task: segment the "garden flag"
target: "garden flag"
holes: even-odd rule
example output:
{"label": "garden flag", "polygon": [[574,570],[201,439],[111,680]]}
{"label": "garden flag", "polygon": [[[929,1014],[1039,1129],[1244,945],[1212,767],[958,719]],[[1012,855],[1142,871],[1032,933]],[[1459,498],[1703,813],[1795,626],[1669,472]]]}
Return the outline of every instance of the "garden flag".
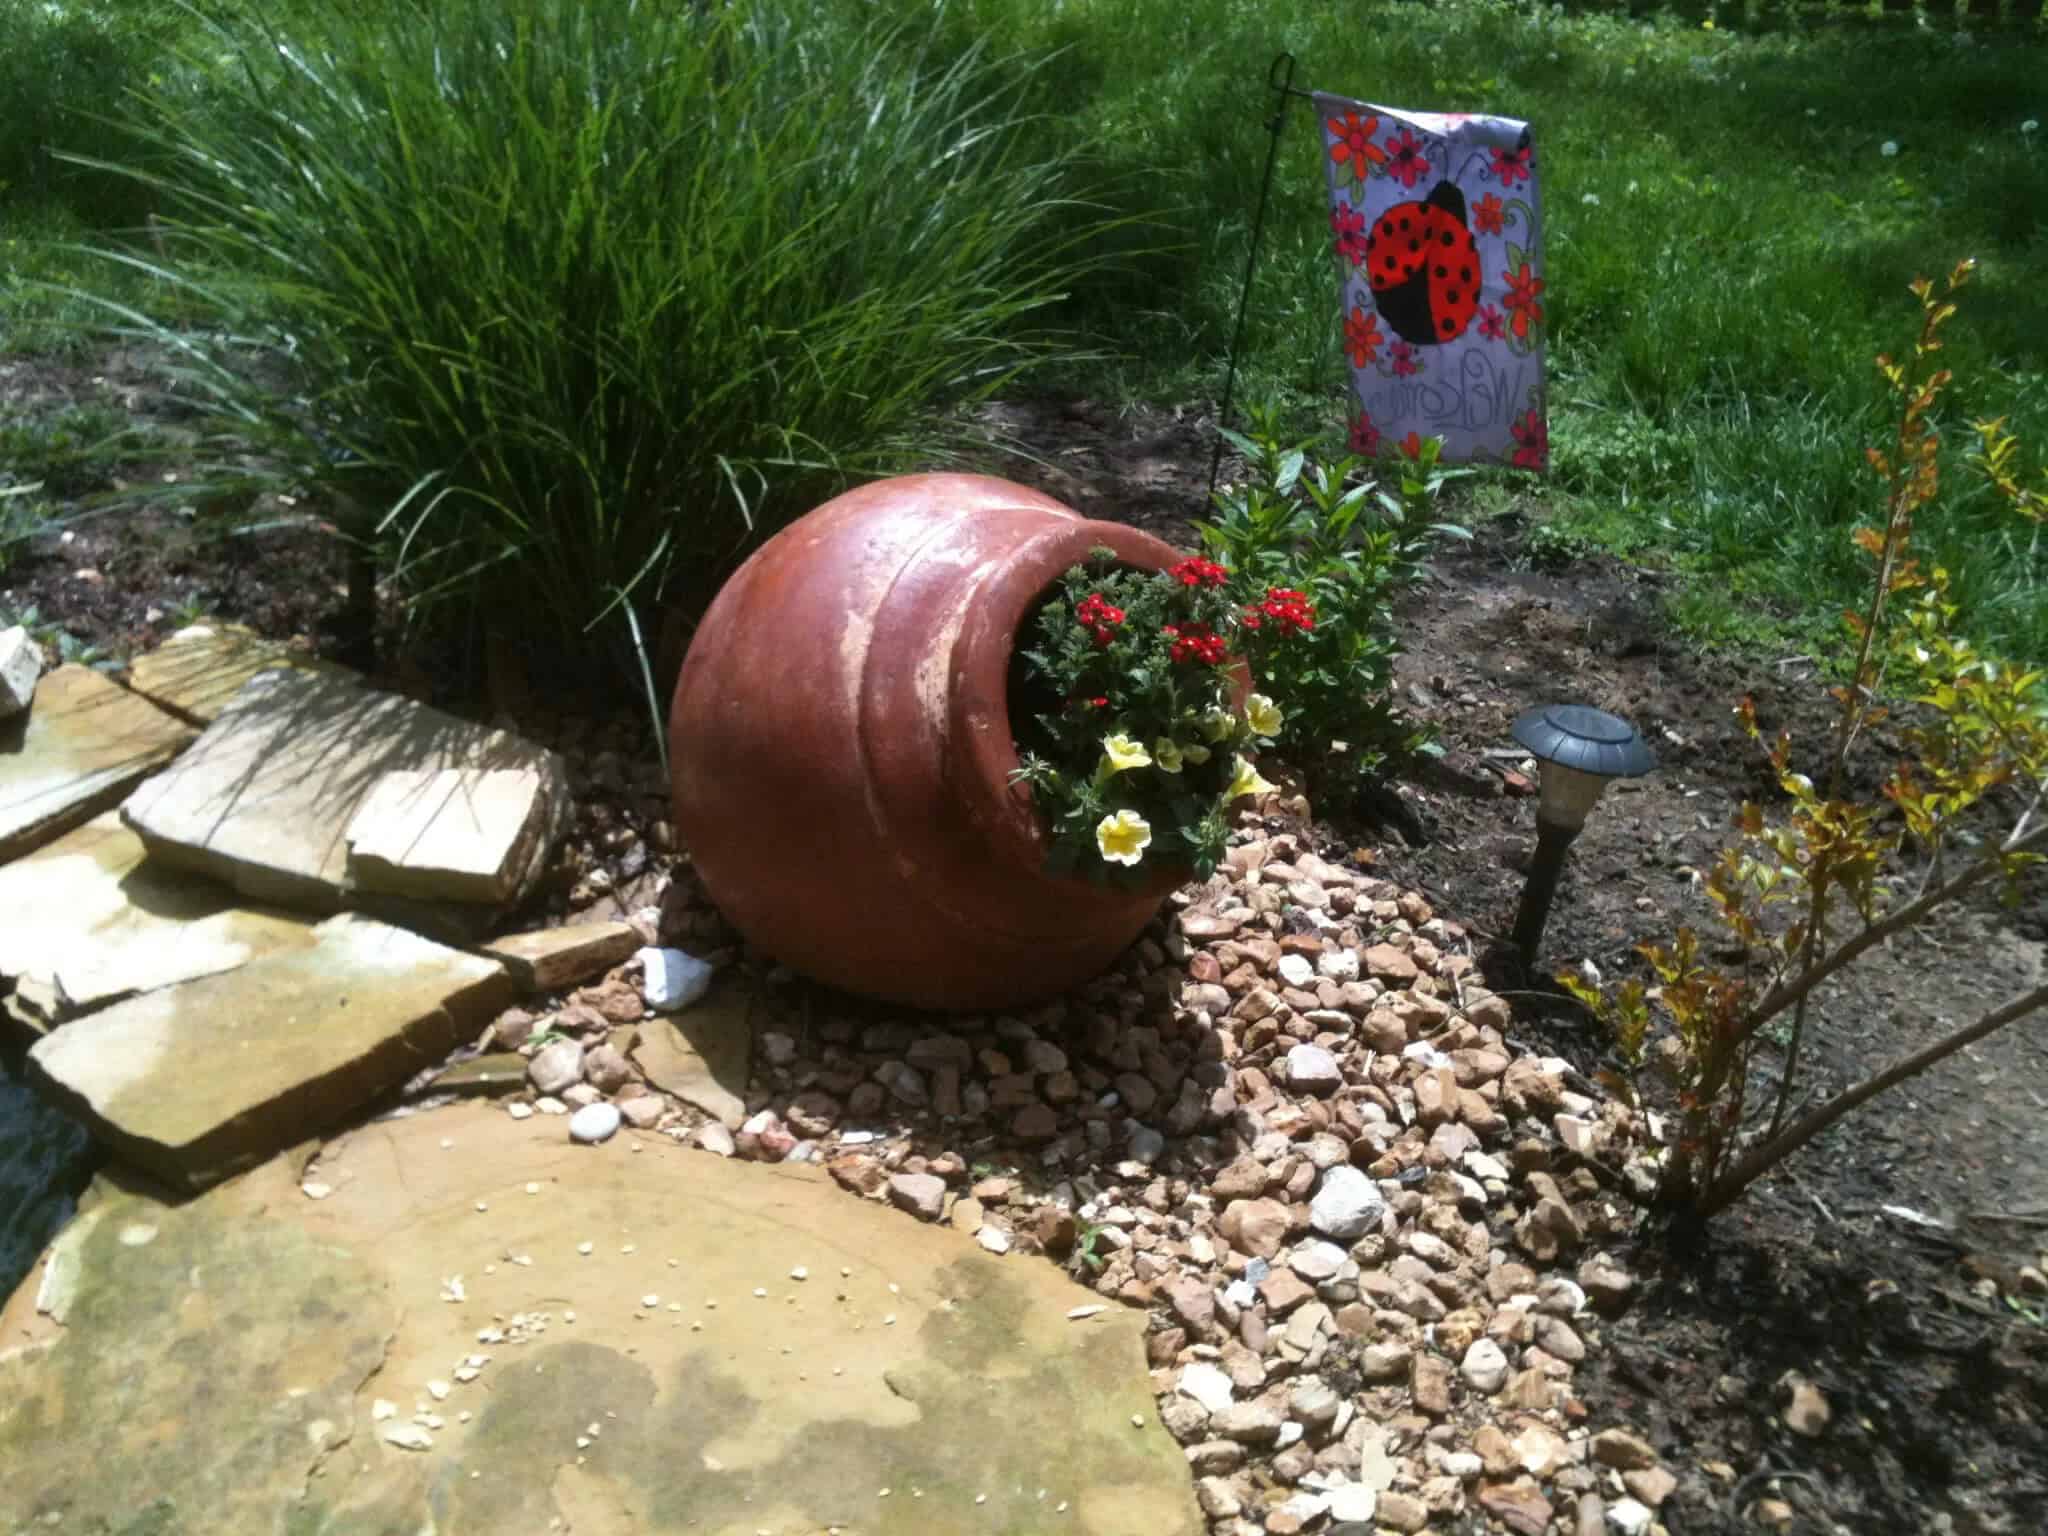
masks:
{"label": "garden flag", "polygon": [[1320,93],[1314,97],[1323,128],[1335,252],[1343,284],[1342,329],[1358,405],[1349,436],[1354,451],[1371,454],[1415,434],[1442,437],[1444,461],[1503,461],[1541,471],[1548,463],[1542,356],[1544,308],[1537,168],[1527,124],[1498,117],[1404,113]]}

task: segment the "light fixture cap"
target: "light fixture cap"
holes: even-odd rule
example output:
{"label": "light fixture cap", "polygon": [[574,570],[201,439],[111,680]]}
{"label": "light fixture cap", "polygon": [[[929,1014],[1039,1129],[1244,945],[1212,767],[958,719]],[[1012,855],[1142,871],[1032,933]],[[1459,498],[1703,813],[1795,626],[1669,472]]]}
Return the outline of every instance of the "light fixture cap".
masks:
{"label": "light fixture cap", "polygon": [[1514,739],[1540,761],[1605,778],[1642,776],[1656,768],[1656,757],[1632,725],[1617,716],[1585,705],[1553,704],[1529,710],[1516,719],[1510,731]]}

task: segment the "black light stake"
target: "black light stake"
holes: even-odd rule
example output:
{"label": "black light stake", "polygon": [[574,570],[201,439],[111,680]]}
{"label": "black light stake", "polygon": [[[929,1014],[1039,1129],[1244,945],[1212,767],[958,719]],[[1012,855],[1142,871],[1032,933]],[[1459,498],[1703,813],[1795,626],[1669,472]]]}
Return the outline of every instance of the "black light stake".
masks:
{"label": "black light stake", "polygon": [[1654,755],[1628,721],[1588,706],[1559,704],[1526,711],[1512,724],[1511,735],[1539,761],[1538,842],[1511,939],[1526,965],[1533,966],[1566,853],[1611,778],[1642,776],[1656,767]]}

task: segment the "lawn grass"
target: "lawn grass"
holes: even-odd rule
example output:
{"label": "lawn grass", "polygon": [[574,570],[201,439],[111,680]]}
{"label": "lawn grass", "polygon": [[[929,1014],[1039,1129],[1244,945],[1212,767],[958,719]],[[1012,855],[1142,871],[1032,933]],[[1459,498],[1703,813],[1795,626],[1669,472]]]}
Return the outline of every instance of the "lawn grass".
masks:
{"label": "lawn grass", "polygon": [[[1545,172],[1553,473],[1543,495],[1558,526],[1599,544],[1692,573],[1678,616],[1698,633],[1741,639],[1812,633],[1858,595],[1863,571],[1845,536],[1880,500],[1861,450],[1885,438],[1889,407],[1870,360],[1908,343],[1916,315],[1904,286],[1972,254],[1981,265],[1949,338],[1959,384],[1945,408],[1950,457],[1943,500],[1919,519],[1922,558],[1949,565],[1971,636],[2014,655],[2048,659],[2048,548],[1963,471],[1968,418],[2004,413],[2039,455],[2048,455],[2048,87],[2048,44],[2038,23],[1959,31],[1949,6],[1865,23],[1857,5],[1720,5],[1646,17],[1480,0],[1287,8],[1238,0],[880,0],[870,10],[891,26],[874,61],[909,78],[979,49],[987,91],[1009,84],[1002,118],[1024,162],[1063,167],[1034,214],[1039,239],[1089,235],[1054,319],[1085,329],[1100,356],[1059,374],[1058,386],[1139,401],[1213,400],[1219,388],[1267,142],[1266,64],[1282,48],[1298,56],[1298,84],[1416,110],[1491,110],[1530,119]],[[1307,103],[1290,105],[1238,395],[1287,403],[1298,424],[1335,428],[1343,393],[1318,138]],[[75,318],[60,307],[0,306],[0,346],[42,342]],[[877,275],[908,240],[907,204],[867,209]],[[1151,225],[1107,229],[1077,195],[1106,188]],[[20,231],[0,191],[0,242]],[[538,335],[570,310],[536,313]],[[638,363],[627,388],[656,387]],[[854,33],[820,30],[817,49]]]}

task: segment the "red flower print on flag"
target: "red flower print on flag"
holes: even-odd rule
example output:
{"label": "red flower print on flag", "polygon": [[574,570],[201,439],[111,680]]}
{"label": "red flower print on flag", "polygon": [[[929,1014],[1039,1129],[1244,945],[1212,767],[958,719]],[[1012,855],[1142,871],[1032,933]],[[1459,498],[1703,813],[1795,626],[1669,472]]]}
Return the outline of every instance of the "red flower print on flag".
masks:
{"label": "red flower print on flag", "polygon": [[1331,117],[1326,121],[1331,140],[1330,155],[1333,163],[1347,167],[1352,178],[1364,182],[1374,167],[1385,165],[1386,153],[1370,141],[1378,129],[1379,118],[1346,111],[1341,117]]}
{"label": "red flower print on flag", "polygon": [[1511,461],[1514,467],[1542,470],[1547,467],[1547,425],[1533,406],[1525,414],[1522,420],[1511,425],[1511,433],[1517,446]]}
{"label": "red flower print on flag", "polygon": [[1413,376],[1421,370],[1415,349],[1411,344],[1405,341],[1396,341],[1391,348],[1389,355],[1394,374],[1399,377]]}
{"label": "red flower print on flag", "polygon": [[1533,167],[1533,151],[1527,145],[1510,150],[1496,147],[1492,151],[1492,170],[1506,188],[1512,189],[1530,180]]}
{"label": "red flower print on flag", "polygon": [[1508,291],[1503,301],[1513,316],[1511,326],[1517,340],[1527,340],[1533,327],[1542,325],[1544,311],[1536,299],[1544,291],[1544,281],[1535,276],[1529,263],[1524,261],[1517,272],[1507,277]]}
{"label": "red flower print on flag", "polygon": [[1496,341],[1504,339],[1505,335],[1503,317],[1498,309],[1491,305],[1485,305],[1480,308],[1478,318],[1478,333],[1483,339]]}
{"label": "red flower print on flag", "polygon": [[1353,306],[1345,321],[1345,343],[1354,367],[1364,368],[1375,362],[1384,337],[1378,330],[1376,317],[1367,313],[1361,306]]}
{"label": "red flower print on flag", "polygon": [[1347,445],[1350,452],[1368,457],[1375,457],[1379,452],[1381,435],[1368,413],[1361,411],[1351,424]]}
{"label": "red flower print on flag", "polygon": [[1364,215],[1357,209],[1348,205],[1333,209],[1329,223],[1335,236],[1336,251],[1355,267],[1364,262],[1367,246]]}
{"label": "red flower print on flag", "polygon": [[1425,146],[1417,140],[1412,130],[1404,127],[1391,143],[1391,154],[1387,166],[1388,174],[1410,190],[1430,172],[1431,168],[1425,154]]}
{"label": "red flower print on flag", "polygon": [[1473,223],[1475,228],[1482,233],[1498,235],[1503,232],[1503,205],[1499,197],[1491,193],[1486,193],[1473,208]]}

